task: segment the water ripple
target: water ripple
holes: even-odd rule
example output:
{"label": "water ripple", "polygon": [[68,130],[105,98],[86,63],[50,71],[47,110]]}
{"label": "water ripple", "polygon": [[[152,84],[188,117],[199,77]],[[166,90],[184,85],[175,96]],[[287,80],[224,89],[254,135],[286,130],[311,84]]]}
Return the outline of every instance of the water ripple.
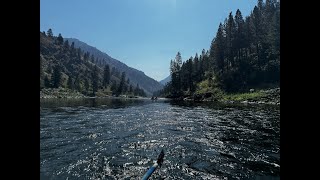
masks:
{"label": "water ripple", "polygon": [[40,119],[40,173],[41,179],[140,179],[154,162],[162,148],[165,152],[164,165],[153,174],[152,179],[237,179],[252,178],[279,179],[280,169],[280,110],[276,107],[225,106],[214,104],[180,104],[175,102],[142,100],[128,100],[123,102],[118,100],[86,100],[84,105],[79,102],[69,102],[52,104],[45,102],[41,110]]}

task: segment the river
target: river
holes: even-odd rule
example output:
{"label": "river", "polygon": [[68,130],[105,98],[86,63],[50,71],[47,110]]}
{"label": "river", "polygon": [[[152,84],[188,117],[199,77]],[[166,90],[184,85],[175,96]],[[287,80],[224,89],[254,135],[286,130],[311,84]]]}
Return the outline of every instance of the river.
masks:
{"label": "river", "polygon": [[156,170],[150,179],[273,179],[280,179],[280,106],[252,105],[239,105],[208,103],[177,102],[161,99],[154,101],[147,99],[84,99],[80,100],[42,99],[40,103],[40,179],[51,179],[140,179],[147,170],[154,162],[163,148],[165,155],[162,167]]}

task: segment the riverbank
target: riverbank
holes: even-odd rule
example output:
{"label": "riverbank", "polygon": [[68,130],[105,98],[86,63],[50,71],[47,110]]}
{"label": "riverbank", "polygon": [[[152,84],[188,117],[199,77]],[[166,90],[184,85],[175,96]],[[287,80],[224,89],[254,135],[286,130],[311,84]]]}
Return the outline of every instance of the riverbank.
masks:
{"label": "riverbank", "polygon": [[241,93],[227,94],[220,91],[210,92],[201,93],[195,94],[191,96],[178,97],[174,98],[171,97],[171,99],[187,101],[206,102],[214,101],[216,102],[231,103],[252,104],[265,104],[276,105],[280,105],[280,87],[276,88],[257,90],[251,89],[250,92]]}
{"label": "riverbank", "polygon": [[223,102],[232,103],[252,104],[263,104],[280,105],[280,88],[275,88],[273,89],[261,90],[254,92],[245,93],[233,94],[228,94],[224,95],[221,101]]}
{"label": "riverbank", "polygon": [[132,98],[144,98],[144,97],[129,95],[121,95],[118,97],[105,94],[101,93],[97,93],[95,97],[89,96],[87,96],[79,92],[75,91],[65,88],[47,88],[40,90],[40,99],[70,99],[89,98],[113,98],[117,99]]}
{"label": "riverbank", "polygon": [[71,90],[66,88],[45,88],[47,89],[42,89],[40,92],[40,98],[42,99],[59,98],[88,98],[88,96],[86,96],[76,91]]}
{"label": "riverbank", "polygon": [[[280,105],[280,88],[271,88],[273,89],[255,90],[251,90],[251,92],[243,93],[227,94],[219,92],[214,93],[210,93],[194,94],[193,96],[189,96],[176,98],[168,98],[170,99],[181,100],[185,101],[208,102],[213,101],[218,102],[229,103],[234,104],[232,103],[251,104],[261,104]],[[59,88],[55,89],[42,89],[40,92],[40,99],[57,99],[61,98],[66,99],[92,98],[118,98],[122,99],[129,98],[133,98],[138,99],[144,97],[122,95],[118,97],[110,96],[100,96],[94,97],[86,96],[76,91],[73,91],[69,89],[63,88]],[[143,99],[149,99],[148,97]]]}

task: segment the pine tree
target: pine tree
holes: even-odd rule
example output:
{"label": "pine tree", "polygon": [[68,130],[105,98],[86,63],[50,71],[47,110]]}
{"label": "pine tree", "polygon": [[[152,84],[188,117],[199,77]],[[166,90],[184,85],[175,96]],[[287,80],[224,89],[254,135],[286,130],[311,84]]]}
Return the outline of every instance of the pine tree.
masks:
{"label": "pine tree", "polygon": [[129,93],[132,93],[133,91],[133,86],[131,84],[129,88]]}
{"label": "pine tree", "polygon": [[82,86],[81,85],[80,78],[81,77],[77,76],[74,83],[74,87],[78,92],[82,92]]}
{"label": "pine tree", "polygon": [[47,35],[48,37],[53,38],[53,33],[51,27],[49,30],[48,28]]}
{"label": "pine tree", "polygon": [[80,48],[77,48],[77,60],[80,61],[81,61],[81,56],[82,52]]}
{"label": "pine tree", "polygon": [[236,58],[238,62],[236,63],[240,63],[239,62],[242,57],[242,54],[244,46],[245,39],[243,38],[245,37],[244,32],[244,21],[240,10],[239,9],[236,11],[235,20],[235,32],[236,30],[235,37],[234,48],[236,52]]}
{"label": "pine tree", "polygon": [[179,52],[178,52],[175,58],[176,66],[176,70],[179,71],[181,69],[182,63],[181,53]]}
{"label": "pine tree", "polygon": [[89,93],[90,84],[88,78],[85,78],[84,85],[84,89],[85,87],[86,94],[90,94]]}
{"label": "pine tree", "polygon": [[175,67],[174,62],[171,58],[170,63],[170,73],[171,75],[174,71],[174,65]]}
{"label": "pine tree", "polygon": [[43,59],[40,55],[40,79],[42,79],[44,75],[43,64]]}
{"label": "pine tree", "polygon": [[206,49],[203,49],[200,56],[200,62],[199,60],[200,65],[199,66],[199,70],[200,78],[203,79],[205,72],[208,68],[208,65],[206,61],[205,50]]}
{"label": "pine tree", "polygon": [[113,81],[111,85],[111,86],[110,90],[114,93],[112,94],[116,94],[117,86],[117,85],[116,81]]}
{"label": "pine tree", "polygon": [[125,89],[124,85],[125,87],[125,82],[126,76],[125,72],[122,72],[120,83],[117,91],[117,95],[119,95],[123,93]]}
{"label": "pine tree", "polygon": [[92,53],[90,60],[91,58],[91,62],[94,63],[95,63],[95,59],[93,54]]}
{"label": "pine tree", "polygon": [[64,48],[66,51],[69,50],[69,41],[67,39],[64,43]]}
{"label": "pine tree", "polygon": [[74,89],[74,84],[71,76],[69,76],[67,84],[68,88],[72,90]]}
{"label": "pine tree", "polygon": [[135,90],[134,91],[134,95],[139,95],[139,93],[140,89],[139,84],[137,84]]}
{"label": "pine tree", "polygon": [[195,83],[200,82],[201,78],[200,77],[200,72],[199,74],[200,68],[198,67],[200,67],[198,54],[196,52],[196,54],[193,60],[193,79]]}
{"label": "pine tree", "polygon": [[43,81],[44,77],[43,62],[43,60],[41,56],[40,57],[40,90],[45,87],[44,84],[44,79]]}
{"label": "pine tree", "polygon": [[226,70],[228,71],[234,64],[234,44],[235,28],[235,24],[234,19],[232,15],[232,12],[230,12],[229,15],[226,27],[226,58],[227,56],[226,63]]}
{"label": "pine tree", "polygon": [[183,91],[187,91],[188,89],[188,71],[187,62],[183,62],[181,68],[181,69],[179,73],[181,77],[180,79],[181,85],[181,90]]}
{"label": "pine tree", "polygon": [[128,92],[128,85],[125,83],[124,82],[122,93],[124,94]]}
{"label": "pine tree", "polygon": [[173,93],[177,96],[179,96],[181,93],[181,76],[180,72],[182,64],[182,61],[181,54],[179,51],[176,56],[174,61],[173,62],[173,69],[171,71],[173,72],[171,76],[172,87],[174,92]]}
{"label": "pine tree", "polygon": [[92,83],[92,87],[93,95],[94,97],[97,91],[98,91],[99,83],[99,73],[98,68],[95,64],[92,74],[91,78],[92,77],[91,81]]}
{"label": "pine tree", "polygon": [[57,44],[62,45],[63,43],[63,38],[61,34],[60,32],[57,38]]}
{"label": "pine tree", "polygon": [[110,74],[110,69],[109,65],[105,65],[104,72],[103,81],[103,85],[105,88],[108,84],[109,85],[111,75]]}
{"label": "pine tree", "polygon": [[84,54],[84,60],[87,61],[89,60],[90,54],[91,53],[87,52]]}
{"label": "pine tree", "polygon": [[49,79],[48,76],[45,76],[44,80],[44,84],[45,88],[51,88],[52,87]]}
{"label": "pine tree", "polygon": [[263,0],[258,0],[258,7],[262,12],[264,5]]}
{"label": "pine tree", "polygon": [[60,68],[58,65],[56,65],[53,70],[52,80],[52,84],[53,88],[59,88],[61,84],[61,74],[62,76]]}
{"label": "pine tree", "polygon": [[194,68],[192,62],[193,62],[193,58],[191,56],[188,61],[186,63],[187,69],[186,67],[187,71],[187,84],[190,92],[194,92],[195,88],[194,85],[193,81],[194,82],[193,74]]}

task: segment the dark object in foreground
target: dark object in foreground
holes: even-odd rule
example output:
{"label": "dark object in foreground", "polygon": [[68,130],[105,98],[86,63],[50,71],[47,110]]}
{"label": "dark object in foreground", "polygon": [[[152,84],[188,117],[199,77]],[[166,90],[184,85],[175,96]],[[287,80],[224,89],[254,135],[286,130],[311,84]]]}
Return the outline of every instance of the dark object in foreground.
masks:
{"label": "dark object in foreground", "polygon": [[146,172],[142,178],[142,180],[147,180],[152,174],[159,165],[161,169],[161,166],[163,162],[164,154],[163,150],[162,150],[158,157],[157,162],[151,166],[147,172]]}
{"label": "dark object in foreground", "polygon": [[158,165],[159,163],[160,169],[163,162],[164,155],[164,151],[162,150],[158,157],[157,161]]}

